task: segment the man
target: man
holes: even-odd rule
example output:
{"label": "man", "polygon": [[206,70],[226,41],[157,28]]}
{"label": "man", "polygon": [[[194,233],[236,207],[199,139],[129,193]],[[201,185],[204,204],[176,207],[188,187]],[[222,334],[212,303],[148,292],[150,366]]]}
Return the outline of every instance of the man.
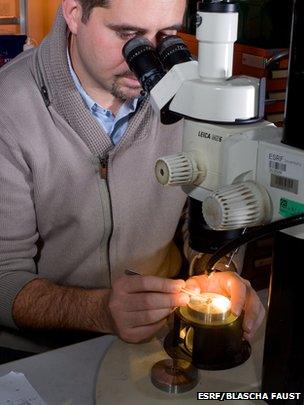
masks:
{"label": "man", "polygon": [[[0,209],[0,321],[3,326],[18,329],[55,329],[115,333],[126,341],[138,342],[151,337],[161,328],[174,307],[188,304],[189,297],[181,292],[185,281],[168,279],[178,273],[181,261],[173,239],[186,197],[179,188],[163,189],[153,177],[153,167],[158,156],[177,153],[181,148],[181,125],[162,126],[152,111],[148,100],[140,97],[140,85],[125,63],[121,51],[126,41],[136,35],[143,35],[155,44],[159,36],[174,34],[181,27],[186,0],[62,0],[62,6],[52,32],[37,49],[23,54],[0,72],[0,178],[1,186]],[[249,337],[261,322],[262,306],[253,289],[235,274],[229,272],[216,274],[217,289],[232,295],[233,311],[238,312],[245,306],[244,330]],[[124,276],[125,269],[134,270],[142,276]]]}

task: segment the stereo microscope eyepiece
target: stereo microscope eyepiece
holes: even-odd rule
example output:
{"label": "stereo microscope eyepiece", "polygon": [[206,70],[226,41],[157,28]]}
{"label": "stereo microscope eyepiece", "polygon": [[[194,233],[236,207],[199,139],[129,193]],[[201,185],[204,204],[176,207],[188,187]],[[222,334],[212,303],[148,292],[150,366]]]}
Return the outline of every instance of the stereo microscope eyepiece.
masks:
{"label": "stereo microscope eyepiece", "polygon": [[130,69],[136,76],[140,82],[144,90],[149,93],[153,88],[161,79],[165,74],[165,72],[160,62],[156,51],[153,45],[149,40],[144,37],[138,36],[128,41],[124,46],[122,52],[125,59]]}
{"label": "stereo microscope eyepiece", "polygon": [[186,45],[180,37],[173,35],[165,36],[159,43],[156,49],[160,60],[164,68],[169,71],[174,65],[194,60],[193,59],[190,52]]}

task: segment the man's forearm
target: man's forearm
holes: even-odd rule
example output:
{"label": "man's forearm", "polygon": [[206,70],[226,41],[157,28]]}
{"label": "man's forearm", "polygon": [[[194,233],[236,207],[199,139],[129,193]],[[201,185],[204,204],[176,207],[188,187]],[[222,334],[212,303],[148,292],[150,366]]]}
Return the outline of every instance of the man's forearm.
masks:
{"label": "man's forearm", "polygon": [[59,286],[45,279],[35,279],[26,285],[19,293],[15,299],[13,306],[13,318],[18,326],[24,328],[53,329],[79,330],[109,333],[113,333],[113,324],[108,305],[110,290],[104,289],[94,289],[94,290],[71,287]]}

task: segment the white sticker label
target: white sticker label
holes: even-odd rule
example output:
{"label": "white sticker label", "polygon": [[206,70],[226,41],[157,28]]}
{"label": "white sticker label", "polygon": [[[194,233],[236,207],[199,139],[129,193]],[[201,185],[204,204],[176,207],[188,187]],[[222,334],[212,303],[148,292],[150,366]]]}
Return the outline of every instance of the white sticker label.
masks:
{"label": "white sticker label", "polygon": [[302,180],[304,163],[297,155],[288,153],[286,155],[274,150],[275,151],[267,151],[266,156],[267,171],[270,173],[270,186],[279,189],[290,192],[294,194],[298,194],[299,190],[299,182]]}
{"label": "white sticker label", "polygon": [[279,175],[290,178],[301,180],[303,172],[303,163],[298,156],[290,154],[287,156],[278,153],[275,151],[273,152],[267,152],[266,157],[267,165],[270,172],[275,175]]}

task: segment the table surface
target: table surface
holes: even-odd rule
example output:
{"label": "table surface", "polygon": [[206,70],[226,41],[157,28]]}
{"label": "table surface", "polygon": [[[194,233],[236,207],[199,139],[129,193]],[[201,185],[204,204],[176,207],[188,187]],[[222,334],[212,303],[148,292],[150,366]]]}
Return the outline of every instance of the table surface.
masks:
{"label": "table surface", "polygon": [[0,365],[0,377],[5,375],[12,371],[23,373],[29,382],[45,402],[49,405],[90,405],[95,403],[95,386],[96,376],[101,362],[110,344],[118,338],[109,335],[97,338],[87,341],[16,361]]}
{"label": "table surface", "polygon": [[[210,392],[214,393],[221,392],[260,392],[264,328],[265,322],[257,333],[251,345],[252,351],[250,358],[239,366],[224,370],[198,370],[198,381],[195,387],[184,393],[176,395],[161,391],[152,384],[150,374],[152,367],[160,360],[169,358],[163,347],[163,341],[164,335],[159,336],[148,342],[137,345],[125,343],[118,339],[114,341],[104,357],[96,377],[96,405],[122,404],[127,405],[167,405],[173,402],[177,405],[192,405],[197,404],[197,392]],[[252,400],[246,399],[234,399],[224,400],[230,405],[264,405],[263,401],[256,399]],[[219,400],[204,400],[204,405],[211,405],[222,404]]]}

